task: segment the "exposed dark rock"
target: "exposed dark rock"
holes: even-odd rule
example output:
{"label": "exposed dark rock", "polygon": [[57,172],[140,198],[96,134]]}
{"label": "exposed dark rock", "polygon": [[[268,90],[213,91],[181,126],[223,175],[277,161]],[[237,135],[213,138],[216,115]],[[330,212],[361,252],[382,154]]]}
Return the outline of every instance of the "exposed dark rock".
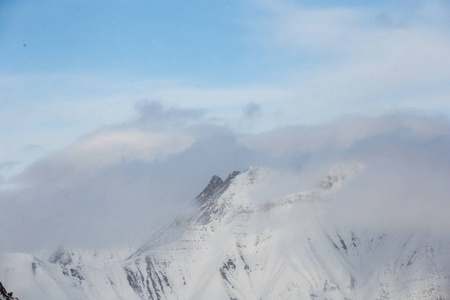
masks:
{"label": "exposed dark rock", "polygon": [[201,206],[203,204],[217,192],[222,186],[224,182],[223,181],[219,176],[215,175],[211,178],[211,179],[207,186],[205,188],[196,198],[197,204],[198,202]]}
{"label": "exposed dark rock", "polygon": [[129,269],[127,268],[125,268],[125,269],[127,275],[127,279],[129,284],[138,296],[142,297],[140,298],[144,297],[143,291],[141,286],[139,282],[138,275]]}
{"label": "exposed dark rock", "polygon": [[72,263],[73,262],[72,257],[72,255],[67,251],[63,248],[61,247],[56,250],[56,251],[52,253],[49,259],[49,262],[54,264],[58,263],[62,265],[66,266]]}
{"label": "exposed dark rock", "polygon": [[230,174],[229,174],[224,183],[225,188],[226,187],[228,187],[229,183],[230,185],[231,180],[235,178],[236,176],[240,174],[240,171],[234,171]]}
{"label": "exposed dark rock", "polygon": [[210,199],[212,198],[216,198],[222,194],[228,187],[231,182],[236,176],[240,174],[240,172],[238,171],[233,171],[231,174],[230,173],[224,182],[220,177],[216,175],[212,176],[211,180],[210,181],[204,190],[196,197],[195,201],[201,205],[202,205]]}
{"label": "exposed dark rock", "polygon": [[71,276],[78,278],[80,281],[84,280],[84,277],[80,274],[79,270],[72,268],[71,267],[70,272]]}
{"label": "exposed dark rock", "polygon": [[223,208],[217,205],[215,200],[219,198],[228,188],[232,181],[236,176],[241,173],[238,171],[234,171],[227,177],[225,181],[216,175],[213,176],[210,181],[206,188],[195,198],[195,202],[200,205],[200,213],[196,220],[199,224],[208,224],[214,216],[220,214]]}
{"label": "exposed dark rock", "polygon": [[342,248],[345,250],[346,254],[348,249],[344,240],[340,235],[337,235],[341,243],[342,247]]}
{"label": "exposed dark rock", "polygon": [[17,297],[13,297],[13,292],[10,292],[8,293],[1,282],[0,283],[0,299],[3,300],[18,300],[18,298]]}
{"label": "exposed dark rock", "polygon": [[37,266],[36,262],[32,262],[31,265],[32,271],[34,276],[35,274],[36,276],[36,272]]}

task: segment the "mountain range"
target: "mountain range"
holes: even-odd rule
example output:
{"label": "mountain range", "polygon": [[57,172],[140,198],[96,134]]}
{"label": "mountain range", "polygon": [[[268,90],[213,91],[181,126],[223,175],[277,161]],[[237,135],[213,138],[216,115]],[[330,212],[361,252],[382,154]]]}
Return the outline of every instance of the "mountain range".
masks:
{"label": "mountain range", "polygon": [[337,200],[335,195],[341,187],[366,170],[364,166],[355,162],[346,162],[336,166],[320,181],[307,188],[301,183],[291,184],[294,179],[285,173],[267,168],[251,167],[243,172],[233,172],[224,180],[214,175],[203,191],[191,202],[186,211],[156,233],[139,247],[99,250],[58,248],[49,255],[25,253],[5,253],[0,255],[0,279],[20,300],[137,299],[230,299],[446,299],[450,299],[450,238],[420,231],[343,226],[330,219],[330,207]]}

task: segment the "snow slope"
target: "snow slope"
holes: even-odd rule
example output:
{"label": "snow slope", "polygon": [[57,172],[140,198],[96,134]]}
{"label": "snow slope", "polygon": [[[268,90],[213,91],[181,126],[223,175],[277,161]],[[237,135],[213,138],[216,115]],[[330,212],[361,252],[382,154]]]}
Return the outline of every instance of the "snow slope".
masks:
{"label": "snow slope", "polygon": [[338,228],[326,219],[326,212],[334,194],[344,182],[364,171],[362,165],[355,163],[347,163],[338,166],[322,181],[307,191],[285,191],[285,175],[268,169],[252,167],[242,173],[234,172],[224,181],[215,175],[206,188],[192,203],[192,209],[172,222],[134,252],[96,253],[92,251],[74,251],[59,249],[48,257],[38,258],[29,254],[5,254],[0,256],[0,278],[21,299],[400,299],[450,299],[450,238],[444,239],[422,233],[352,229]]}

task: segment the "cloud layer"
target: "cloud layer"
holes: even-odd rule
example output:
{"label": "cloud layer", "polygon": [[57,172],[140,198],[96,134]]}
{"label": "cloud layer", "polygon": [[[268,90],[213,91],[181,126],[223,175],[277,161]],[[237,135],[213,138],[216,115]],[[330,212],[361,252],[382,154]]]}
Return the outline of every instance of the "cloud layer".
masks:
{"label": "cloud layer", "polygon": [[[217,174],[223,177],[235,170],[244,170],[251,165],[258,165],[287,171],[299,178],[297,189],[307,189],[324,177],[334,164],[345,161],[357,161],[367,166],[363,174],[348,183],[336,196],[330,210],[330,220],[346,226],[415,229],[447,233],[450,224],[444,212],[450,208],[448,181],[450,177],[450,122],[447,118],[404,114],[393,114],[380,117],[347,117],[321,126],[294,126],[259,134],[241,135],[219,127],[206,124],[186,125],[181,131],[193,133],[177,134],[170,131],[170,125],[163,131],[143,130],[137,121],[96,132],[78,140],[68,147],[49,156],[31,166],[9,183],[17,187],[0,191],[2,216],[0,229],[3,251],[28,251],[56,246],[61,243],[76,246],[99,246],[138,242],[177,215],[204,186],[212,175]],[[173,108],[162,108],[160,114],[172,114],[185,121],[185,114],[174,113]],[[291,183],[289,192],[295,188]]]}

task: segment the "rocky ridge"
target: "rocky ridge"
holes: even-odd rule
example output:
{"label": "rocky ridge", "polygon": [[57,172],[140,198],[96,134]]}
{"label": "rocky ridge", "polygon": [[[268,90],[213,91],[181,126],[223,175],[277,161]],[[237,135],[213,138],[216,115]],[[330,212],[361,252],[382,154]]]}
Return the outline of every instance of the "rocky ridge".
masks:
{"label": "rocky ridge", "polygon": [[2,283],[0,281],[0,300],[19,300],[18,298],[14,297],[13,296],[13,292],[10,292],[8,293]]}

